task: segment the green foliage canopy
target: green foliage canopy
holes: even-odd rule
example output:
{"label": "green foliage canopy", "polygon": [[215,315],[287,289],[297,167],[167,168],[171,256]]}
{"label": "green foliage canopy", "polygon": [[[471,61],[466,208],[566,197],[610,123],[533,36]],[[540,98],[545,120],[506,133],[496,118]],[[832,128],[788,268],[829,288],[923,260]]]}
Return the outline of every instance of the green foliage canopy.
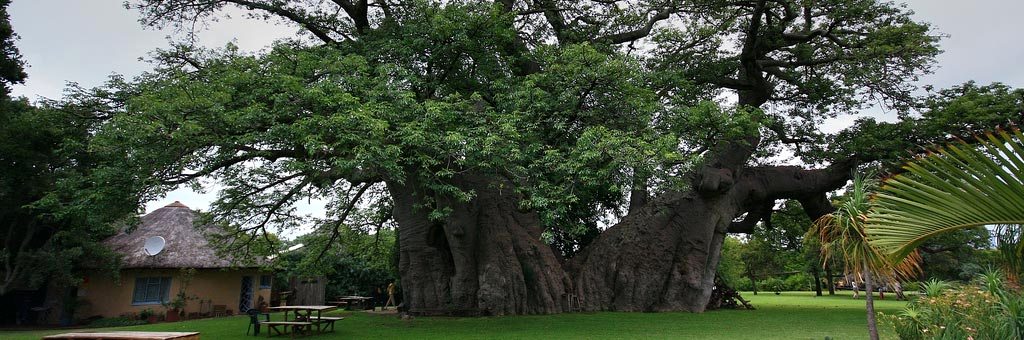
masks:
{"label": "green foliage canopy", "polygon": [[[606,214],[622,215],[626,192],[675,190],[687,185],[693,168],[713,159],[744,165],[751,154],[721,155],[745,142],[762,160],[793,144],[803,158],[829,139],[816,128],[824,120],[880,97],[900,107],[911,100],[909,82],[926,71],[939,50],[927,24],[914,21],[905,7],[870,0],[725,2],[719,1],[640,1],[626,8],[604,1],[500,1],[496,3],[411,1],[374,4],[340,1],[329,4],[251,0],[142,0],[131,3],[147,25],[181,25],[216,18],[223,9],[240,8],[253,17],[277,19],[300,28],[301,37],[279,42],[266,52],[248,56],[230,47],[211,51],[180,46],[155,54],[157,70],[111,91],[132,98],[116,108],[122,113],[98,135],[104,150],[128,149],[126,160],[114,167],[138,175],[138,190],[153,194],[209,178],[225,185],[213,212],[254,239],[269,226],[286,227],[299,223],[292,206],[303,198],[326,197],[331,201],[333,223],[320,223],[333,237],[362,207],[387,204],[386,183],[405,183],[430,194],[468,200],[474,193],[454,184],[459,175],[478,174],[501,179],[495,184],[523,194],[522,207],[539,212],[553,238],[568,238],[563,254],[581,246],[574,238],[592,234]],[[437,219],[447,212],[429,200],[425,203]],[[736,91],[739,107],[722,97],[728,91]],[[770,136],[759,146],[760,135]]]}

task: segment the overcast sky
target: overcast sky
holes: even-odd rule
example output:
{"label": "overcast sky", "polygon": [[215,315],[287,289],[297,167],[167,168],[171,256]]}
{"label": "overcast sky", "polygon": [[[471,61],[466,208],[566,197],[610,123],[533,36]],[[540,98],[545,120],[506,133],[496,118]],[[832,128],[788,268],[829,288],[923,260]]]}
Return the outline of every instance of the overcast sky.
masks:
{"label": "overcast sky", "polygon": [[[14,0],[9,9],[14,30],[22,38],[17,44],[28,64],[29,78],[24,86],[16,86],[13,94],[26,96],[34,100],[40,97],[58,98],[67,82],[76,82],[87,87],[100,85],[112,72],[132,77],[148,69],[149,65],[139,59],[151,51],[168,45],[167,37],[177,33],[143,28],[137,21],[137,13],[124,9],[122,0]],[[973,80],[981,83],[1002,82],[1015,87],[1024,87],[1024,37],[1023,0],[915,0],[906,2],[919,19],[933,24],[937,32],[949,35],[941,44],[944,52],[939,58],[936,73],[928,76],[921,83],[943,88]],[[277,38],[295,35],[296,29],[235,17],[212,24],[209,29],[200,33],[200,44],[218,48],[233,40],[242,50],[260,50]],[[212,198],[211,194],[201,195],[180,189],[146,207],[148,212],[178,199],[193,208],[206,209]],[[852,122],[854,117],[847,116],[829,124],[839,129]],[[301,209],[320,215],[322,210],[315,203]]]}

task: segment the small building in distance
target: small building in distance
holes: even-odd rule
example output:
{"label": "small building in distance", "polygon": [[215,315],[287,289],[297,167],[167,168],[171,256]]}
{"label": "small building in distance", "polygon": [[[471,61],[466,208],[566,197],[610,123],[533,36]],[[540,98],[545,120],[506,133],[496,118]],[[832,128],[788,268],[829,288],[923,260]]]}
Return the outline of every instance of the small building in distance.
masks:
{"label": "small building in distance", "polygon": [[[94,316],[113,317],[125,314],[137,314],[147,309],[164,314],[167,310],[163,304],[175,298],[186,281],[184,315],[209,315],[215,310],[238,314],[259,306],[260,302],[270,303],[272,276],[256,267],[239,267],[230,259],[217,254],[204,233],[207,227],[193,225],[199,214],[178,201],[142,216],[140,224],[129,232],[123,231],[104,241],[105,245],[123,257],[119,280],[102,274],[91,275],[78,287],[77,294],[82,302],[75,315],[86,317]],[[161,243],[159,238],[163,238],[163,247],[153,247],[152,243]],[[147,240],[151,244],[147,250]]]}

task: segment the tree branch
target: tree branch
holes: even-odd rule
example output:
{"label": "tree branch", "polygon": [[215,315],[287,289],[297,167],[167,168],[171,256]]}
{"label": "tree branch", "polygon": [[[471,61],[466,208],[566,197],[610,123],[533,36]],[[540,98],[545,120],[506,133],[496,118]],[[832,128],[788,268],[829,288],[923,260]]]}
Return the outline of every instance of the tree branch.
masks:
{"label": "tree branch", "polygon": [[735,221],[731,223],[727,230],[730,233],[742,233],[749,234],[753,233],[758,222],[763,221],[770,223],[771,216],[774,211],[774,200],[767,200],[748,209],[747,214],[742,221]]}
{"label": "tree branch", "polygon": [[245,0],[224,0],[227,2],[251,8],[258,9],[268,12],[287,19],[298,24],[307,30],[315,36],[326,43],[333,44],[337,43],[327,32],[324,28],[318,26],[307,18],[302,16],[295,12],[284,9],[283,6],[276,6]]}
{"label": "tree branch", "polygon": [[816,169],[804,169],[798,166],[753,167],[744,170],[741,176],[741,181],[755,191],[761,191],[754,196],[779,199],[786,198],[796,199],[837,189],[843,186],[851,178],[851,174],[858,162],[852,158],[834,163],[826,168]]}
{"label": "tree branch", "polygon": [[281,158],[290,157],[295,157],[298,155],[292,150],[263,150],[252,148],[245,146],[233,146],[237,150],[245,150],[250,152],[225,159],[208,166],[194,173],[186,174],[177,174],[172,177],[161,180],[161,184],[170,185],[175,185],[182,184],[201,177],[209,175],[216,171],[230,167],[246,161],[261,158],[270,161],[274,161]]}
{"label": "tree branch", "polygon": [[753,88],[753,85],[748,82],[734,78],[728,77],[720,77],[709,80],[711,83],[726,88],[736,90],[748,90]]}
{"label": "tree branch", "polygon": [[789,137],[782,123],[778,119],[774,119],[770,121],[765,123],[764,126],[775,134],[779,138],[780,142],[787,144],[796,144],[798,148],[800,143],[813,143],[814,141],[807,138],[795,138]]}
{"label": "tree branch", "polygon": [[289,201],[311,182],[308,178],[301,181],[293,187],[282,197],[275,202],[265,213],[263,221],[256,226],[259,228],[265,235],[266,233],[265,226],[272,218],[281,207]]}
{"label": "tree branch", "polygon": [[333,226],[330,238],[316,258],[315,262],[319,262],[340,234],[339,228],[343,225],[345,221],[361,197],[367,189],[375,183],[365,183],[349,201],[342,213],[338,218]]}
{"label": "tree branch", "polygon": [[369,30],[370,26],[368,18],[368,4],[366,0],[359,0],[354,3],[348,0],[330,0],[340,6],[353,21],[355,25],[356,29],[359,34],[363,34]]}
{"label": "tree branch", "polygon": [[634,30],[605,36],[594,39],[595,42],[603,42],[611,44],[618,44],[635,41],[643,38],[649,35],[653,29],[654,26],[660,21],[668,19],[675,11],[675,7],[665,7],[656,12],[653,16],[650,17],[644,27]]}
{"label": "tree branch", "polygon": [[807,60],[789,61],[782,61],[771,59],[766,59],[758,60],[758,64],[766,68],[776,67],[791,68],[805,66],[815,66],[849,59],[842,56],[832,56],[834,57]]}
{"label": "tree branch", "polygon": [[857,159],[852,158],[834,163],[828,167],[820,169],[806,169],[796,166],[753,167],[741,170],[740,178],[736,186],[738,191],[745,194],[740,200],[748,207],[756,207],[762,204],[773,204],[776,199],[796,199],[801,203],[808,216],[813,220],[829,213],[834,209],[826,194],[841,187],[847,183],[858,163]]}
{"label": "tree branch", "polygon": [[766,4],[764,0],[756,2],[751,16],[749,25],[745,34],[743,46],[741,53],[741,59],[745,56],[748,58],[756,58],[755,50],[757,46],[757,40],[759,36],[762,23],[761,17],[764,15],[766,8]]}
{"label": "tree branch", "polygon": [[801,86],[801,82],[796,78],[791,75],[786,73],[778,67],[762,67],[763,71],[768,74],[784,81],[792,85],[797,87]]}
{"label": "tree branch", "polygon": [[564,18],[557,8],[557,6],[549,0],[535,0],[534,3],[539,6],[538,10],[542,11],[547,21],[552,28],[559,43],[567,43],[567,36],[564,35],[567,28],[567,25]]}

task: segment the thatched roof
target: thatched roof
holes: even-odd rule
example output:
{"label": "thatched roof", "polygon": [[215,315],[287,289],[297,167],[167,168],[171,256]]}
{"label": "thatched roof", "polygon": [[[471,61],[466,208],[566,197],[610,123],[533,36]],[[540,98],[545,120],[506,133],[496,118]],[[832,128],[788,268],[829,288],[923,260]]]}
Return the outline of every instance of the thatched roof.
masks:
{"label": "thatched roof", "polygon": [[[177,201],[141,217],[141,223],[129,233],[123,231],[103,242],[114,251],[123,255],[122,268],[225,268],[234,267],[231,260],[218,255],[205,236],[206,226],[195,226],[194,222],[198,218],[198,214],[183,204]],[[166,241],[163,250],[156,255],[151,256],[145,253],[143,249],[146,239],[155,236],[162,236]]]}

